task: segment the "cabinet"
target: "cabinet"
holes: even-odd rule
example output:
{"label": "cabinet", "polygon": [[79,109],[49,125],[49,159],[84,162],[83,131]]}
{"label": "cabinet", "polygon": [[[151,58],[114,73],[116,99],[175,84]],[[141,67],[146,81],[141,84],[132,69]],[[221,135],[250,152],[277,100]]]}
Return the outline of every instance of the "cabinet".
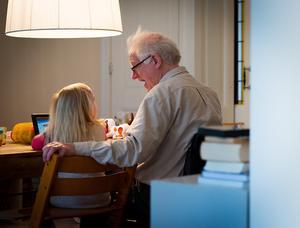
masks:
{"label": "cabinet", "polygon": [[248,201],[249,196],[249,192],[248,188],[239,188],[218,186],[202,184],[198,183],[198,175],[187,176],[167,179],[154,181],[151,182],[151,228],[170,227],[174,228],[178,227],[189,228],[195,227],[208,228],[241,228],[249,226],[249,205]]}

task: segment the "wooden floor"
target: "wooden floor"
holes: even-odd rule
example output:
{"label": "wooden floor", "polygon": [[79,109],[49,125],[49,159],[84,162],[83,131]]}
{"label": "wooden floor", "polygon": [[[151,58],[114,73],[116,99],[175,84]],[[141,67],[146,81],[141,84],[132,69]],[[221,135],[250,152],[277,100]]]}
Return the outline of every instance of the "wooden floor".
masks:
{"label": "wooden floor", "polygon": [[[0,219],[0,227],[3,228],[28,228],[28,220],[22,221],[1,221]],[[78,228],[80,227],[78,223],[73,219],[62,219],[58,220],[55,220],[55,227],[58,228]]]}

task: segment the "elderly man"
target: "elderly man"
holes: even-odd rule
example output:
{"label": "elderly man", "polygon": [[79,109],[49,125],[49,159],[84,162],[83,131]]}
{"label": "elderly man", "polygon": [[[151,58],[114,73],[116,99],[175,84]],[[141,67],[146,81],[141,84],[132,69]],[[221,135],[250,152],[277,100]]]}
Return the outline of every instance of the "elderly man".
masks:
{"label": "elderly man", "polygon": [[[178,65],[181,57],[175,43],[168,38],[158,33],[139,31],[127,39],[129,60],[132,66],[132,79],[141,81],[148,92],[141,103],[134,119],[127,132],[128,136],[121,140],[100,142],[80,142],[72,144],[63,144],[56,142],[50,143],[43,148],[43,158],[46,162],[54,152],[64,155],[80,155],[91,156],[100,163],[112,163],[121,166],[130,166],[138,163],[136,178],[139,186],[136,194],[141,194],[141,208],[146,204],[144,221],[149,222],[149,185],[152,180],[180,176],[184,165],[186,152],[192,137],[200,126],[214,124],[221,124],[221,107],[215,92],[195,80],[184,67]],[[140,196],[135,196],[135,200],[139,201]],[[143,209],[139,209],[140,213]]]}

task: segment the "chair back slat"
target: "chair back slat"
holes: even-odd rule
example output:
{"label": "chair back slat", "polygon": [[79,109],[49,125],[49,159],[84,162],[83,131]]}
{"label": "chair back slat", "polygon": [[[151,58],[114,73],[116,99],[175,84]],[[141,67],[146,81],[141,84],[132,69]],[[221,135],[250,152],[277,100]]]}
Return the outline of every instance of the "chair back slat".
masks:
{"label": "chair back slat", "polygon": [[51,196],[58,195],[93,195],[106,192],[117,191],[128,188],[128,180],[129,176],[127,172],[122,171],[117,173],[109,175],[97,177],[85,178],[57,178],[51,192]]}
{"label": "chair back slat", "polygon": [[59,159],[58,171],[60,172],[81,173],[85,173],[102,172],[120,169],[118,166],[110,164],[101,165],[95,160],[89,157],[81,156],[71,156],[69,157],[64,157]]}

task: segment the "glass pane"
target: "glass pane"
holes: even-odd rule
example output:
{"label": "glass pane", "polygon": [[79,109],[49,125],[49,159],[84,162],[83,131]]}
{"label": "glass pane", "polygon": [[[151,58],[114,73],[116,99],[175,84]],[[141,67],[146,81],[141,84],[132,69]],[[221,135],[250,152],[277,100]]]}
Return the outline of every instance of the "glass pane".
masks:
{"label": "glass pane", "polygon": [[235,0],[235,7],[236,11],[235,20],[236,18],[235,25],[236,26],[235,43],[236,52],[235,59],[235,70],[236,68],[235,77],[235,104],[243,104],[243,74],[243,69],[244,65],[243,54],[244,42],[243,37],[244,39],[243,32],[243,28],[244,24],[243,17],[243,7],[244,1],[242,0]]}
{"label": "glass pane", "polygon": [[238,94],[238,101],[241,102],[242,100],[242,86],[240,82],[239,85],[239,89],[240,87]]}
{"label": "glass pane", "polygon": [[241,81],[242,79],[242,62],[239,62],[238,65],[238,81]]}
{"label": "glass pane", "polygon": [[242,41],[243,39],[242,35],[243,33],[243,23],[238,23],[238,41]]}
{"label": "glass pane", "polygon": [[242,42],[239,42],[238,45],[238,57],[237,55],[238,61],[244,60],[243,59],[242,52],[243,54],[242,49]]}
{"label": "glass pane", "polygon": [[238,4],[238,21],[242,21],[242,4],[240,1]]}

